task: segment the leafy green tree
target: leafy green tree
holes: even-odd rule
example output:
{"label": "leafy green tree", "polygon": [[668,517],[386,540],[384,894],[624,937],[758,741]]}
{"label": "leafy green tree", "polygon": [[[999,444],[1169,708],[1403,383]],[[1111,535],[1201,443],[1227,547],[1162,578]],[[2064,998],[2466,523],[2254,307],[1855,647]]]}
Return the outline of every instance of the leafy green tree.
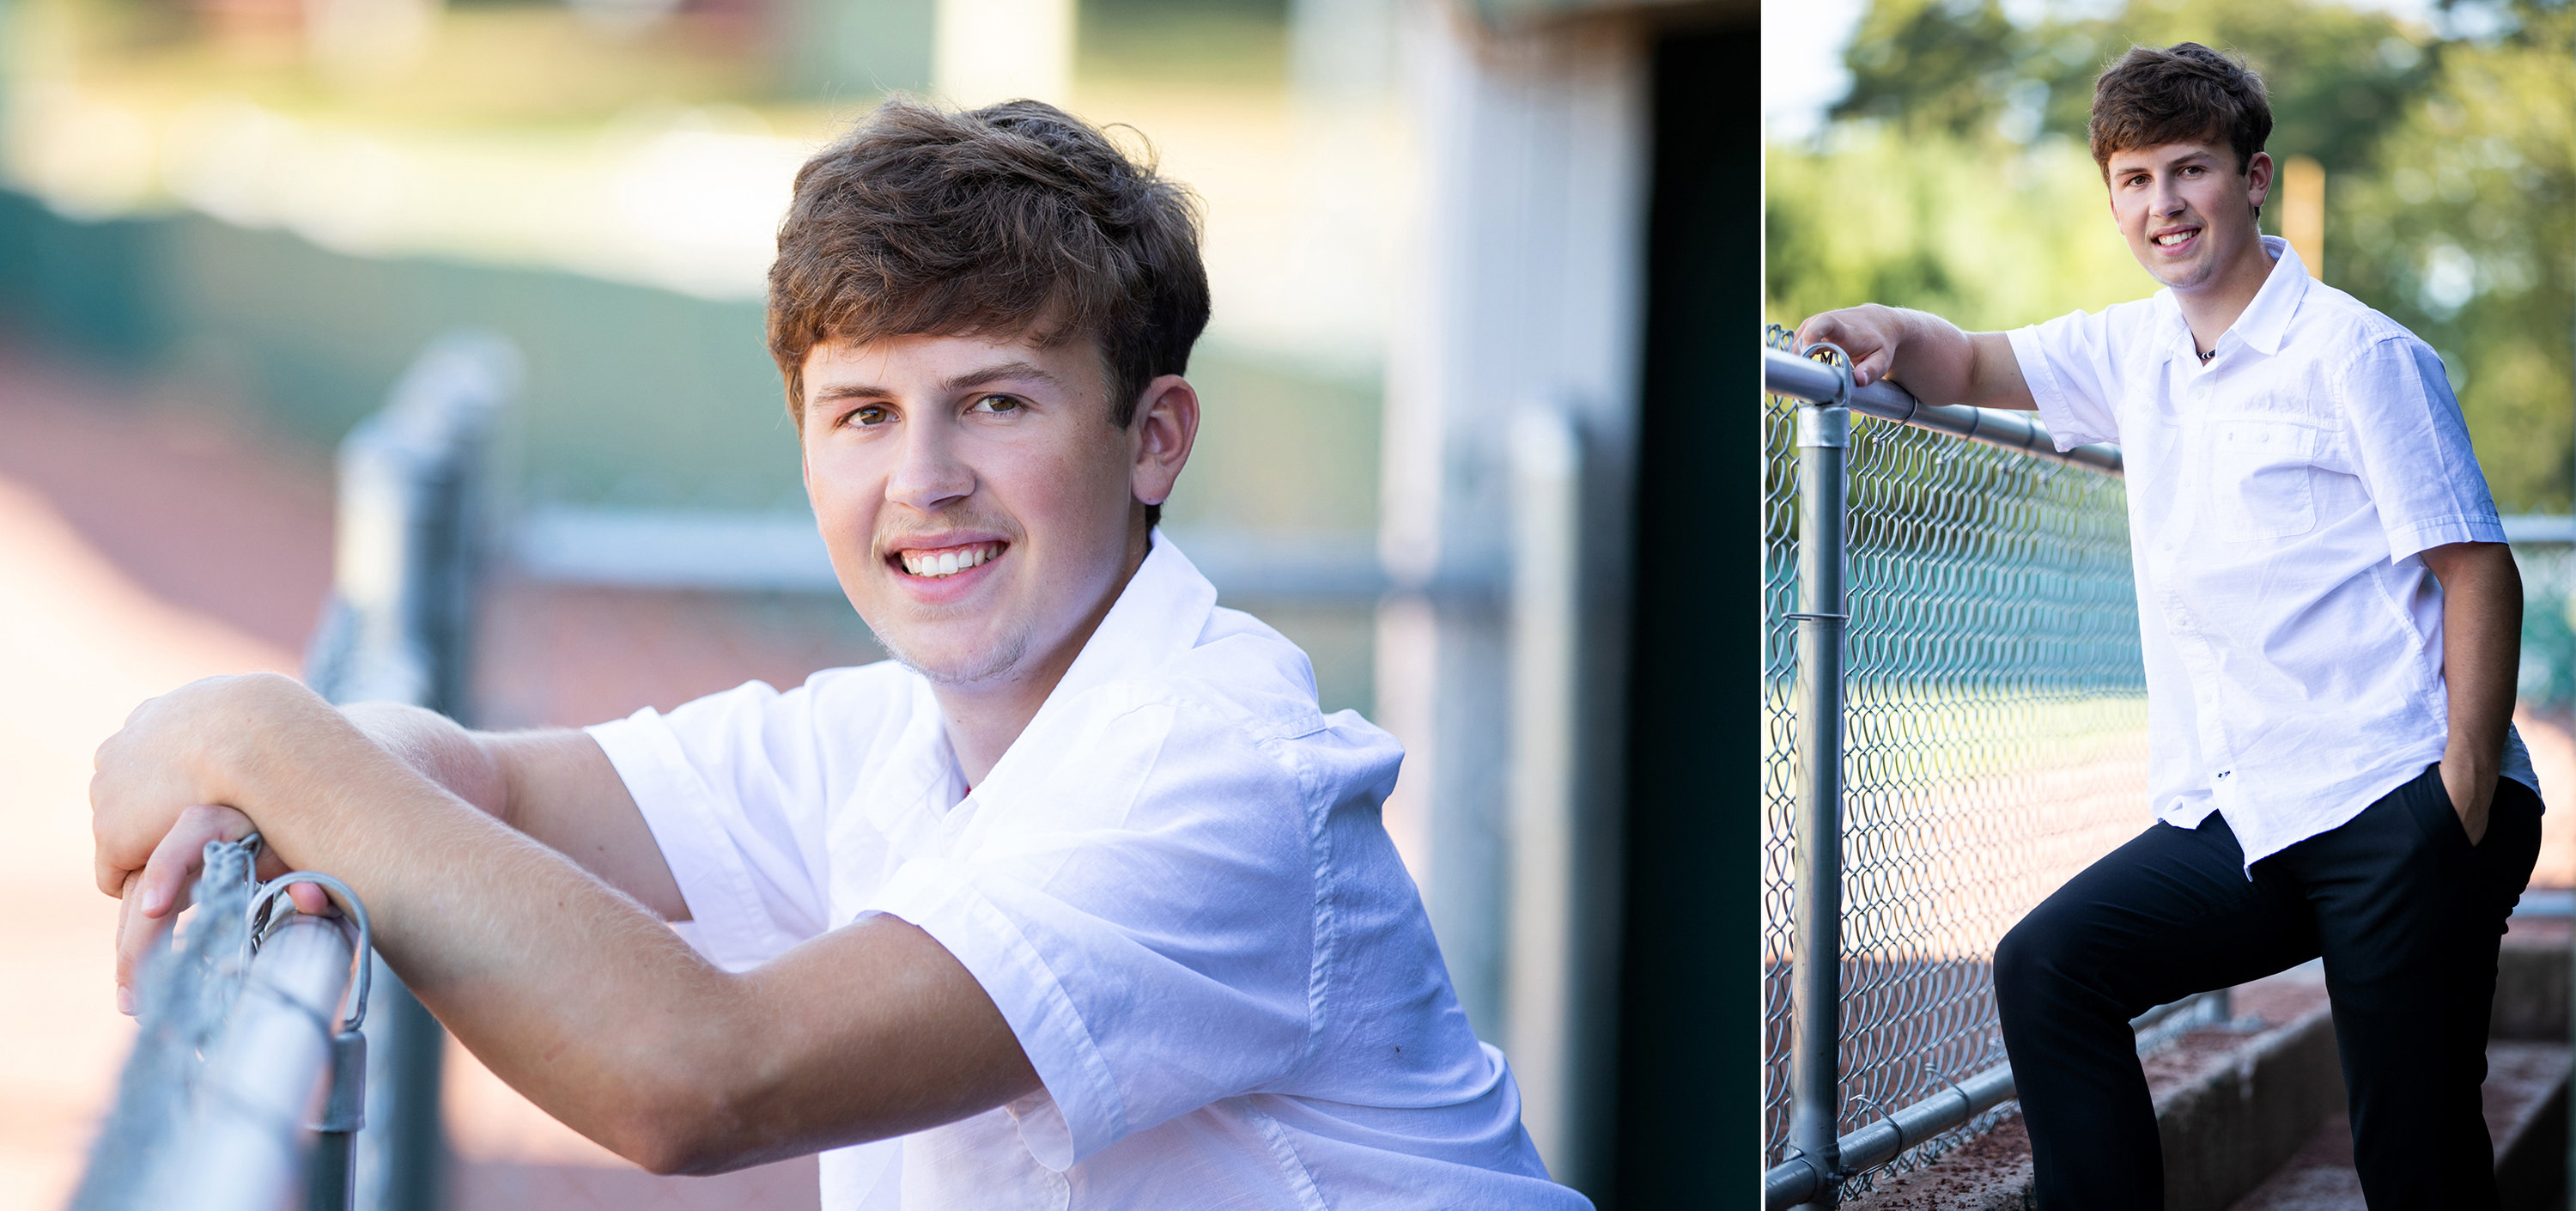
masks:
{"label": "leafy green tree", "polygon": [[2437,72],[2426,90],[2389,126],[2375,146],[2376,171],[2329,182],[2327,240],[2330,280],[2407,325],[2443,352],[2498,504],[2510,511],[2569,508],[2576,451],[2576,261],[2576,14],[2563,4],[2520,8],[2512,31],[2498,38],[2449,42],[2436,48]]}
{"label": "leafy green tree", "polygon": [[2572,0],[2451,0],[2443,9],[2452,37],[2324,0],[2133,0],[2114,15],[2010,22],[1996,0],[1874,0],[1846,57],[1855,83],[1814,143],[1771,148],[1768,163],[1769,312],[1780,322],[1866,299],[1928,308],[1975,328],[2008,327],[2141,296],[2154,288],[2115,233],[2084,138],[2094,75],[2130,45],[2196,41],[2241,55],[2267,78],[2276,119],[2271,152],[2314,157],[2327,167],[2326,279],[2409,326],[2444,353],[2499,504],[2509,511],[2568,508],[2576,479],[2576,47]]}

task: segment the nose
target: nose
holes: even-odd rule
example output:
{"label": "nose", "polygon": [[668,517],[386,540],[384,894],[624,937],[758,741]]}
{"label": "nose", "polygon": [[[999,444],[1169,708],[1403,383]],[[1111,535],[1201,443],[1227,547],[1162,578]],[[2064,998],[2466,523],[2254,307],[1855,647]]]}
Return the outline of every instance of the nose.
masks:
{"label": "nose", "polygon": [[976,481],[972,471],[959,460],[953,439],[945,426],[935,423],[906,424],[900,438],[902,450],[885,489],[888,501],[928,513],[974,492]]}
{"label": "nose", "polygon": [[2158,181],[2151,205],[2152,213],[2160,217],[2169,217],[2181,213],[2186,203],[2170,178]]}

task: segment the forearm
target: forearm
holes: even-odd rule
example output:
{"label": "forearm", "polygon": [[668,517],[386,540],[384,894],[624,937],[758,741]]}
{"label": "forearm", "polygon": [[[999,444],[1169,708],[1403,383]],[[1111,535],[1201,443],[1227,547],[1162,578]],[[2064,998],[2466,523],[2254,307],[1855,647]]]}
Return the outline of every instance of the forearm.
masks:
{"label": "forearm", "polygon": [[[598,744],[578,731],[477,737],[391,710],[390,746],[296,683],[269,674],[205,679],[143,704],[100,750],[91,796],[100,890],[119,895],[135,870],[174,888],[203,841],[263,832],[272,859],[340,876],[370,907],[378,949],[447,1026],[503,1078],[561,1120],[651,1169],[703,1171],[908,1132],[980,1112],[1038,1087],[1008,1022],[971,974],[927,932],[893,917],[874,916],[814,938],[739,976],[707,964],[653,915],[686,910],[637,807]],[[513,821],[473,805],[443,782],[489,783],[472,747],[497,765]],[[640,893],[603,882],[604,869],[640,879]]]}
{"label": "forearm", "polygon": [[425,708],[389,702],[367,702],[341,707],[342,713],[360,732],[425,777],[493,817],[510,823],[512,817],[506,772],[481,737],[443,715]]}
{"label": "forearm", "polygon": [[2444,589],[2444,670],[2449,721],[2444,763],[2465,762],[2481,787],[2491,784],[2499,769],[2504,741],[2514,703],[2519,666],[2522,587],[2508,548],[2500,544],[2464,544],[2459,553],[2436,567]]}
{"label": "forearm", "polygon": [[1885,378],[1903,386],[1919,398],[1936,403],[1961,403],[1975,395],[1976,353],[1969,335],[1946,319],[1929,313],[1905,308],[1884,308],[1890,325],[1898,335]]}
{"label": "forearm", "polygon": [[1801,342],[1834,341],[1854,362],[1854,384],[1863,386],[1884,379],[1896,382],[1927,403],[2025,409],[2036,407],[2007,338],[1999,333],[1967,333],[1941,317],[1920,311],[1869,304],[1810,317],[1799,329]]}
{"label": "forearm", "polygon": [[573,1128],[648,1165],[679,1123],[721,1122],[733,1081],[709,1067],[731,1055],[723,1039],[734,1018],[740,981],[708,965],[638,903],[603,884],[566,858],[448,790],[368,735],[313,717],[296,721],[216,777],[231,802],[250,816],[279,855],[296,867],[330,871],[349,884],[370,907],[377,947],[427,1006],[502,1078]]}
{"label": "forearm", "polygon": [[593,741],[580,732],[564,730],[505,733],[476,733],[433,711],[390,703],[370,703],[344,708],[344,715],[372,740],[425,777],[494,818],[572,860],[588,872],[638,900],[664,920],[685,921],[691,916],[668,866],[616,771]]}

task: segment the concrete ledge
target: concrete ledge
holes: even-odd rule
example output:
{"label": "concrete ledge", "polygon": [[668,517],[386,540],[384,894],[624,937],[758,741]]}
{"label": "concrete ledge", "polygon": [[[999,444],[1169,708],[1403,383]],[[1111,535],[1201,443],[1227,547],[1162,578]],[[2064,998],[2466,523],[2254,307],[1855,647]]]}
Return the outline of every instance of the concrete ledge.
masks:
{"label": "concrete ledge", "polygon": [[2500,947],[2498,976],[2490,1034],[2493,1039],[2563,1042],[2569,1041],[2571,979],[2571,919],[2515,917]]}
{"label": "concrete ledge", "polygon": [[[2345,1105],[2346,1095],[2321,973],[2303,971],[2274,979],[2298,982],[2291,987],[2249,988],[2239,995],[2268,1027],[2250,1036],[2219,1031],[2198,1032],[2147,1058],[2165,1161],[2167,1211],[2224,1211],[2297,1152],[2326,1118]],[[2170,1074],[2164,1082],[2156,1080],[2160,1066]]]}
{"label": "concrete ledge", "polygon": [[[2235,990],[2236,1024],[2189,1031],[2141,1059],[2156,1099],[2170,1211],[2362,1211],[2339,1064],[2321,970],[2312,964]],[[2566,1181],[2570,1070],[2571,932],[2568,920],[2515,918],[2502,948],[2485,1099],[2489,1130],[2496,1144],[2499,1186],[2506,1211],[2532,1211],[2553,1206]],[[2017,1116],[1920,1171],[1881,1181],[1873,1192],[1844,1204],[1853,1211],[2021,1211],[2030,1206],[2032,1177],[2026,1137]]]}
{"label": "concrete ledge", "polygon": [[[2313,964],[2239,988],[2233,996],[2238,1022],[2189,1031],[2143,1057],[2165,1151],[2169,1211],[2223,1211],[2296,1152],[2324,1118],[2342,1108],[2344,1093],[2322,978]],[[1872,1193],[1844,1204],[1853,1211],[2015,1211],[2031,1205],[2031,1161],[2017,1116],[1920,1171],[1882,1181]]]}
{"label": "concrete ledge", "polygon": [[[2482,1090],[2487,1126],[2495,1144],[2500,1205],[2507,1211],[2539,1211],[2554,1204],[2565,1178],[2570,1051],[2564,1043],[2499,1041],[2489,1046],[2489,1077]],[[2340,1112],[2328,1119],[2290,1161],[2231,1211],[2364,1211],[2348,1118]]]}

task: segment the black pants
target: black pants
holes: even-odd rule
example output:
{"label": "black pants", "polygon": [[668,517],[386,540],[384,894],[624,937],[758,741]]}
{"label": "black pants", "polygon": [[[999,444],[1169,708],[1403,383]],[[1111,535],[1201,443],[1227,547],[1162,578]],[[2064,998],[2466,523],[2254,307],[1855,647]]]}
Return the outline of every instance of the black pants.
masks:
{"label": "black pants", "polygon": [[2500,935],[2537,859],[2542,805],[2530,788],[2500,778],[2483,841],[2471,846],[2434,765],[2344,825],[2256,862],[2247,881],[2238,840],[2217,813],[2193,830],[2158,824],[2078,875],[2018,924],[1999,946],[1994,973],[2004,1035],[2031,1141],[2041,1211],[2162,1211],[2163,1185],[2159,1135],[2128,1019],[2166,1001],[2266,976],[2322,955],[2349,1099],[2358,1169],[2370,1208],[2494,1208],[2498,1198],[2479,1100]]}

